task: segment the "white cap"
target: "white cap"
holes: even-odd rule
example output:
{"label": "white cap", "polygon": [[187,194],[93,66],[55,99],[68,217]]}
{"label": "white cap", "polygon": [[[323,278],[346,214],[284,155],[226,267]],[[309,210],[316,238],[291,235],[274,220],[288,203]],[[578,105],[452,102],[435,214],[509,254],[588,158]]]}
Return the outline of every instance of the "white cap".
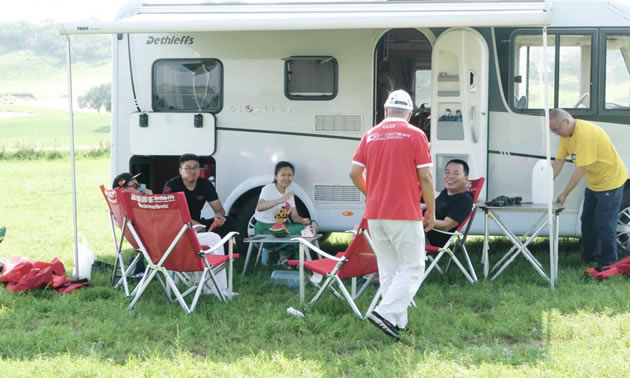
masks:
{"label": "white cap", "polygon": [[390,93],[384,105],[385,108],[397,108],[409,110],[413,110],[413,103],[408,93],[403,90],[397,90]]}

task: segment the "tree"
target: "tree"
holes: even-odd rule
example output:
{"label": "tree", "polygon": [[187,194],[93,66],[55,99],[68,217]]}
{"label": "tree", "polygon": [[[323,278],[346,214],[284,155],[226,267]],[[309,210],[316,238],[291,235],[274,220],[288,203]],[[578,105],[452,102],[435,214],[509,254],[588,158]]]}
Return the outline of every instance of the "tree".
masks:
{"label": "tree", "polygon": [[78,100],[79,106],[83,108],[91,108],[96,109],[99,113],[103,106],[107,112],[111,111],[111,83],[107,83],[96,87],[92,87],[85,95],[79,97]]}

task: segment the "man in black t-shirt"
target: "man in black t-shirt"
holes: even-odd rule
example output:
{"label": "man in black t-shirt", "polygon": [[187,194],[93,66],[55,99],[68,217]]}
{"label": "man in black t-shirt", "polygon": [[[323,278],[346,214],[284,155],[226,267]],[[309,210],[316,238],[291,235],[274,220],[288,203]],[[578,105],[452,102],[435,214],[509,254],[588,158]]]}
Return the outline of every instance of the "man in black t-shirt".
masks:
{"label": "man in black t-shirt", "polygon": [[[164,187],[163,193],[184,192],[192,220],[194,225],[205,225],[197,231],[208,231],[211,225],[216,222],[215,228],[212,231],[218,234],[222,237],[226,235],[232,228],[226,217],[225,211],[214,187],[210,181],[200,177],[201,163],[199,157],[193,154],[183,154],[179,160],[179,175],[168,180]],[[215,218],[209,219],[201,218],[201,212],[206,202],[210,205],[215,214]]]}
{"label": "man in black t-shirt", "polygon": [[[458,159],[453,159],[447,163],[444,173],[444,188],[435,201],[436,215],[436,221],[434,225],[434,229],[451,232],[455,230],[459,225],[471,212],[473,205],[473,197],[466,189],[466,185],[468,181],[469,167],[465,161]],[[444,246],[451,236],[432,230],[425,234],[430,245],[438,247]]]}

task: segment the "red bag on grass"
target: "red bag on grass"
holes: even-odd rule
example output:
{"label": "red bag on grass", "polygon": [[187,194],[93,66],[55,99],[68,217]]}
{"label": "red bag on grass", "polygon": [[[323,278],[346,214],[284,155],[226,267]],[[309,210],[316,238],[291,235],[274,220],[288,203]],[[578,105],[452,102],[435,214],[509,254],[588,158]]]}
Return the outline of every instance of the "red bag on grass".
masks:
{"label": "red bag on grass", "polygon": [[7,290],[15,293],[40,288],[50,287],[60,293],[69,293],[78,288],[84,286],[91,286],[87,280],[71,280],[65,277],[65,268],[62,262],[55,258],[49,263],[33,260],[19,256],[13,256],[8,259],[3,268],[0,278],[0,282],[7,282]]}
{"label": "red bag on grass", "polygon": [[599,270],[595,268],[589,268],[585,270],[585,274],[597,279],[602,280],[612,276],[623,274],[629,276],[630,276],[630,257],[627,257],[622,260],[617,262],[617,263],[602,267]]}

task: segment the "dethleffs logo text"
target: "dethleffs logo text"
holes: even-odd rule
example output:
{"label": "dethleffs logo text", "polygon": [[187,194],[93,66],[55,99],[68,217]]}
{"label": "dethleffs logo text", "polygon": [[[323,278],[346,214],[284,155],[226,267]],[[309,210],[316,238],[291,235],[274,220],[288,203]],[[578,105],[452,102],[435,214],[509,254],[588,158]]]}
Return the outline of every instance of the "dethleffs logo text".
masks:
{"label": "dethleffs logo text", "polygon": [[164,36],[160,37],[148,36],[146,43],[148,45],[156,44],[157,45],[190,45],[194,43],[194,37],[188,36],[183,36],[179,37],[173,36]]}

